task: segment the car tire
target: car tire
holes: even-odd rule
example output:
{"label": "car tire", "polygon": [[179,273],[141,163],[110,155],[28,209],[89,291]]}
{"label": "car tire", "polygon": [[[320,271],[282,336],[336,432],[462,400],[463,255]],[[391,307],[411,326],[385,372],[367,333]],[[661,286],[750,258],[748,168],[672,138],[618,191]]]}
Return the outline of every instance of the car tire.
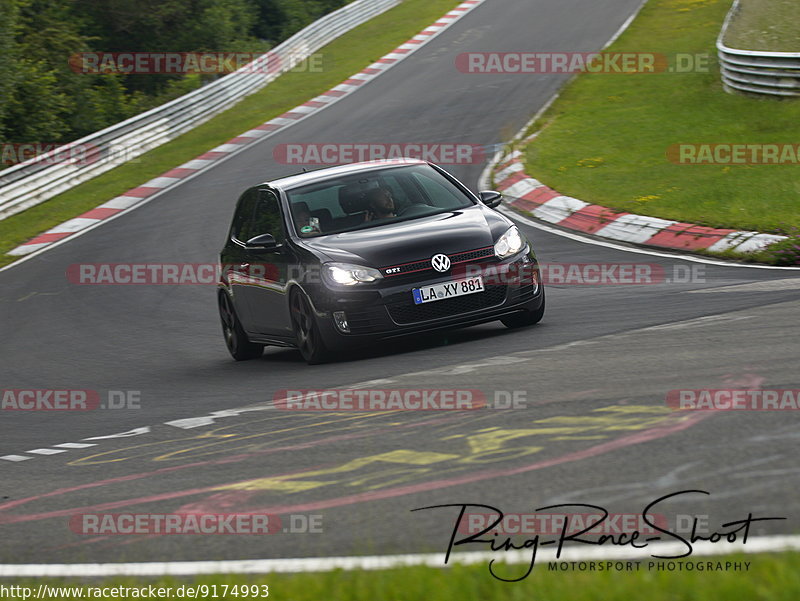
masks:
{"label": "car tire", "polygon": [[259,357],[263,354],[264,345],[250,342],[237,316],[231,300],[227,293],[223,292],[218,295],[218,303],[224,339],[229,352],[236,361],[241,361],[254,359]]}
{"label": "car tire", "polygon": [[297,347],[305,360],[310,365],[325,363],[329,358],[329,352],[326,347],[316,320],[310,300],[303,292],[297,291],[291,295],[290,306],[291,320]]}
{"label": "car tire", "polygon": [[542,290],[542,302],[539,308],[533,311],[524,310],[501,318],[501,322],[508,328],[519,328],[533,325],[541,321],[544,315],[545,309],[545,303],[544,290]]}

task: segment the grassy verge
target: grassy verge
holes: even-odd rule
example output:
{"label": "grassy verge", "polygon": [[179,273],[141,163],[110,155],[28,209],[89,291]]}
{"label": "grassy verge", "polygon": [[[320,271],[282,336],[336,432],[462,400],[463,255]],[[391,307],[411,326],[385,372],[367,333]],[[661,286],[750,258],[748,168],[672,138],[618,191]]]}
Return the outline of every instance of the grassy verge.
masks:
{"label": "grassy verge", "polygon": [[[206,594],[194,598],[211,598],[216,584],[217,599],[265,598],[259,587],[260,596],[223,594],[223,586],[268,585],[269,599],[300,601],[487,601],[627,601],[643,599],[650,601],[729,601],[733,599],[752,601],[795,601],[800,595],[800,553],[784,553],[713,558],[692,558],[692,562],[750,562],[749,570],[745,571],[667,571],[647,570],[647,561],[642,562],[639,571],[549,571],[546,564],[537,565],[534,572],[525,580],[514,583],[501,582],[489,576],[486,565],[456,566],[447,569],[415,567],[381,571],[340,571],[312,574],[280,574],[260,576],[209,576],[190,580],[170,579],[116,579],[88,584],[71,580],[4,581],[0,584],[25,586],[35,589],[43,582],[51,586],[138,587],[151,585],[155,587],[208,586]],[[524,566],[512,566],[507,576],[516,577],[524,572]],[[50,594],[51,599],[72,599],[76,596]],[[507,566],[497,565],[498,574]],[[179,598],[173,593],[168,599]]]}
{"label": "grassy verge", "polygon": [[800,52],[800,4],[795,0],[747,0],[741,3],[739,11],[730,24],[723,41],[728,46],[739,49],[781,52]]}
{"label": "grassy verge", "polygon": [[752,99],[723,92],[716,63],[715,40],[731,0],[650,0],[628,30],[608,50],[614,51],[665,53],[674,67],[676,53],[708,56],[710,68],[646,74],[581,74],[566,87],[561,96],[532,128],[542,132],[526,149],[527,172],[561,193],[619,210],[718,227],[784,233],[800,225],[800,164],[764,165],[677,164],[668,159],[667,150],[675,144],[796,144],[800,127],[800,102]]}
{"label": "grassy verge", "polygon": [[289,72],[227,111],[173,141],[143,155],[136,162],[123,165],[41,204],[0,222],[0,267],[19,258],[4,254],[34,236],[66,220],[76,216],[199,155],[239,134],[283,113],[338,84],[415,35],[458,4],[457,0],[406,0],[398,6],[347,33],[319,51],[323,56],[323,72]]}

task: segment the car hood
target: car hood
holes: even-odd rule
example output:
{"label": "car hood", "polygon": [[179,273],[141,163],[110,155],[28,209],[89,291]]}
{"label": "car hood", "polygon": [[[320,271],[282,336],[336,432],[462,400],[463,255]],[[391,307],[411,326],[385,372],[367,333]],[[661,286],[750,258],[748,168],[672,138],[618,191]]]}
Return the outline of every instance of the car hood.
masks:
{"label": "car hood", "polygon": [[512,224],[506,218],[490,209],[476,205],[464,209],[382,226],[303,240],[301,244],[321,255],[321,260],[353,263],[379,268],[428,258],[438,253],[448,254],[492,246],[496,239]]}

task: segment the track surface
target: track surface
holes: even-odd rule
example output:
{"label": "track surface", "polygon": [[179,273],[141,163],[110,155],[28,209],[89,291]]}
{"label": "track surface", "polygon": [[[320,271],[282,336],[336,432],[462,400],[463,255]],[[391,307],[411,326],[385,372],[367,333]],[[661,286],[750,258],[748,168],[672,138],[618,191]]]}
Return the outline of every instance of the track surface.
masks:
{"label": "track surface", "polygon": [[[708,514],[711,527],[753,514],[786,516],[790,520],[752,529],[752,534],[797,532],[796,415],[776,412],[678,415],[665,410],[664,395],[671,389],[737,387],[800,388],[797,368],[800,291],[777,280],[796,278],[793,272],[700,265],[703,282],[607,287],[549,286],[548,311],[542,325],[511,332],[498,323],[374,348],[310,369],[295,351],[269,348],[261,360],[236,364],[228,358],[220,334],[213,286],[74,286],[65,281],[66,267],[80,262],[215,262],[237,194],[246,186],[292,171],[271,161],[274,145],[290,142],[501,142],[519,129],[565,80],[561,76],[465,75],[453,68],[456,54],[468,51],[588,51],[600,48],[636,8],[639,0],[489,0],[418,52],[348,98],[119,219],[0,274],[4,388],[141,390],[141,410],[81,413],[1,412],[0,454],[35,457],[21,462],[0,461],[0,562],[131,561],[286,557],[445,550],[455,514],[450,510],[409,513],[413,508],[442,503],[485,503],[516,513],[552,503],[577,502],[605,505],[611,512],[640,512],[651,499],[680,489],[705,488],[712,497],[691,496],[663,506],[663,514]],[[360,414],[290,413],[264,408],[278,389],[348,386],[378,379],[377,387],[450,387],[526,392],[527,409],[448,413]],[[260,512],[322,515],[322,534],[281,533],[270,537],[84,537],[68,530],[69,516],[81,512]],[[662,265],[668,276],[692,263],[587,244],[522,226],[544,262],[647,262]],[[96,446],[40,456],[25,451],[131,431],[131,436],[91,441]],[[201,422],[164,423],[250,405],[260,409]],[[450,169],[472,186],[483,165]],[[755,282],[763,286],[732,292],[717,288]]]}

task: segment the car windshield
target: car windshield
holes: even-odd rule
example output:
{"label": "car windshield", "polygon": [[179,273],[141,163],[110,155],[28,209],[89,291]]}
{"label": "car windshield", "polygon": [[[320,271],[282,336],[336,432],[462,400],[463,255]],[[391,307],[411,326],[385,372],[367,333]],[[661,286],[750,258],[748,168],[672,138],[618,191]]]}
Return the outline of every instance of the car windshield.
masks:
{"label": "car windshield", "polygon": [[292,189],[287,192],[293,221],[297,234],[303,238],[375,227],[464,208],[474,204],[471,198],[437,170],[428,165],[419,164],[410,166],[397,167],[352,174]]}

